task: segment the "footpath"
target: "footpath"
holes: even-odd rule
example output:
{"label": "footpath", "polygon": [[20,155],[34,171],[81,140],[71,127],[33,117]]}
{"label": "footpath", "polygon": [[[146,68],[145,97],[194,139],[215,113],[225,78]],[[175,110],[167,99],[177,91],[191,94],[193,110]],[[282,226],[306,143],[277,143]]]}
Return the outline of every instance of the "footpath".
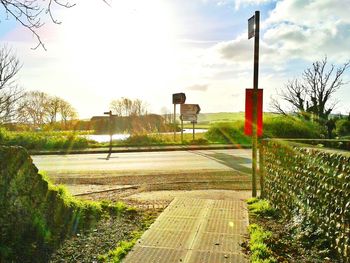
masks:
{"label": "footpath", "polygon": [[245,202],[239,199],[225,200],[202,199],[196,198],[177,197],[171,203],[145,233],[123,261],[123,263],[173,263],[177,262],[190,263],[238,263],[249,262],[248,258],[241,252],[242,249],[240,245],[245,239],[247,235],[248,217],[247,208]]}

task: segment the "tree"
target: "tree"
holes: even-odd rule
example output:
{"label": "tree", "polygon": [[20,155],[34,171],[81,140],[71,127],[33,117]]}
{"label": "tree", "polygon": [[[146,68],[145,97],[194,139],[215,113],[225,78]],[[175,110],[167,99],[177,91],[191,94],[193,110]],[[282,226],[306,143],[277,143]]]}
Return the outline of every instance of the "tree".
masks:
{"label": "tree", "polygon": [[17,103],[23,94],[21,89],[17,86],[15,78],[21,67],[20,63],[18,59],[11,49],[7,48],[7,46],[0,47],[0,123],[5,122],[9,122],[13,120],[16,116],[17,110]]}
{"label": "tree", "polygon": [[47,119],[47,111],[46,107],[49,101],[49,97],[46,93],[38,91],[30,91],[25,93],[21,101],[19,114],[19,118],[20,122],[33,125],[35,128],[39,128],[44,124]]}
{"label": "tree", "polygon": [[35,49],[41,46],[46,50],[46,49],[37,31],[41,27],[44,25],[44,20],[48,18],[44,16],[48,16],[51,21],[56,24],[62,23],[56,19],[55,19],[52,11],[54,6],[58,6],[68,8],[72,7],[76,4],[71,4],[68,2],[64,3],[58,0],[21,0],[1,0],[0,4],[3,8],[7,17],[12,17],[19,23],[24,27],[30,31],[36,37],[38,41],[38,45],[33,49]]}
{"label": "tree", "polygon": [[[70,1],[50,0],[0,0],[0,6],[2,6],[6,15],[6,18],[12,17],[19,23],[28,30],[35,36],[38,41],[37,45],[34,49],[38,48],[40,46],[45,50],[46,50],[45,46],[40,37],[38,33],[38,29],[44,25],[43,21],[48,19],[57,25],[62,23],[54,17],[53,12],[53,8],[58,7],[70,8],[76,5],[68,2]],[[105,0],[101,0],[108,5],[110,4]]]}
{"label": "tree", "polygon": [[113,114],[117,115],[118,116],[126,116],[124,117],[133,116],[139,116],[146,115],[147,113],[147,104],[141,100],[139,99],[132,100],[128,98],[123,97],[117,100],[113,100],[110,104],[110,110],[112,110]]}
{"label": "tree", "polygon": [[[341,66],[336,67],[334,64],[328,65],[327,56],[324,59],[314,62],[311,67],[305,70],[302,75],[301,79],[290,80],[282,91],[278,92],[278,95],[292,107],[289,110],[307,119],[313,118],[322,124],[326,121],[336,105],[336,101],[332,100],[333,94],[341,87],[346,84],[342,77],[344,73],[350,66],[350,60]],[[287,110],[283,109],[281,102],[273,98],[272,103],[272,107],[280,113],[286,114]]]}
{"label": "tree", "polygon": [[20,105],[19,118],[20,122],[31,125],[35,128],[41,128],[45,124],[54,125],[57,121],[61,120],[61,128],[67,128],[67,123],[77,117],[76,111],[71,104],[61,98],[57,97],[53,97],[43,92],[37,91],[31,91],[25,93],[21,101]]}

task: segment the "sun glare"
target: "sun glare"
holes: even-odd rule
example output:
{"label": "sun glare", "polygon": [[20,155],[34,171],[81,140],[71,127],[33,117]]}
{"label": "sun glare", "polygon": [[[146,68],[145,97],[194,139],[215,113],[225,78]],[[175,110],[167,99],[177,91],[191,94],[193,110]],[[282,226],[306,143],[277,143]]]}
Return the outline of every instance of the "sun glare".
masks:
{"label": "sun glare", "polygon": [[[124,92],[123,96],[137,97],[138,94],[131,94],[148,87],[163,86],[174,78],[177,70],[176,53],[178,49],[176,39],[177,27],[170,8],[162,1],[148,1],[135,0],[131,1],[113,1],[113,7],[105,7],[97,6],[96,1],[87,1],[84,5],[84,10],[78,18],[74,18],[74,26],[65,29],[65,39],[68,39],[67,45],[74,46],[69,48],[69,59],[72,63],[71,67],[91,88],[95,89],[97,85],[110,91],[122,88]],[[68,41],[78,34],[80,40],[72,44]],[[96,11],[97,7],[101,10]]]}

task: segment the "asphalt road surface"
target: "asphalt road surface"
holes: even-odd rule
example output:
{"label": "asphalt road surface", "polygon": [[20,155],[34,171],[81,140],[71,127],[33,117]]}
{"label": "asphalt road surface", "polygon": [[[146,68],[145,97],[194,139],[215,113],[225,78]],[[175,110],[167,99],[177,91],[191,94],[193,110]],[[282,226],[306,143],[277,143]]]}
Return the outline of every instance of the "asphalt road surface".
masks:
{"label": "asphalt road surface", "polygon": [[208,150],[186,151],[153,152],[121,153],[113,153],[108,160],[106,154],[91,154],[59,155],[32,156],[34,163],[40,171],[45,171],[48,175],[77,173],[81,174],[85,173],[87,174],[91,173],[98,174],[112,173],[118,175],[135,175],[140,174],[175,173],[199,171],[231,171],[236,170],[245,173],[250,173],[251,163],[251,150],[243,149],[229,149],[225,150]]}

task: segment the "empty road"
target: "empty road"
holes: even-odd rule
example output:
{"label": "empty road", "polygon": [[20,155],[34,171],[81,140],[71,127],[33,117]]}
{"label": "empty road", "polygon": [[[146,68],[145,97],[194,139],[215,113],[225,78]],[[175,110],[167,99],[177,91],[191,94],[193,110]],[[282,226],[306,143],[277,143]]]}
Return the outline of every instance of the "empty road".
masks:
{"label": "empty road", "polygon": [[113,153],[107,161],[107,154],[89,154],[32,156],[34,163],[40,171],[44,171],[54,182],[67,185],[70,191],[74,194],[88,193],[108,189],[114,189],[117,187],[130,187],[135,186],[150,189],[203,189],[207,188],[224,189],[249,189],[250,185],[251,157],[251,150],[241,149],[229,149],[225,150],[167,151],[159,152],[153,152]]}
{"label": "empty road", "polygon": [[251,165],[251,150],[241,149],[230,149],[226,150],[208,150],[186,151],[152,152],[114,153],[106,160],[107,154],[89,154],[32,156],[34,163],[41,171],[45,171],[49,174],[74,173],[102,173],[110,172],[120,175],[160,173],[177,172],[175,173],[194,171],[206,171],[215,170],[228,171],[237,170],[243,172],[249,173]]}

